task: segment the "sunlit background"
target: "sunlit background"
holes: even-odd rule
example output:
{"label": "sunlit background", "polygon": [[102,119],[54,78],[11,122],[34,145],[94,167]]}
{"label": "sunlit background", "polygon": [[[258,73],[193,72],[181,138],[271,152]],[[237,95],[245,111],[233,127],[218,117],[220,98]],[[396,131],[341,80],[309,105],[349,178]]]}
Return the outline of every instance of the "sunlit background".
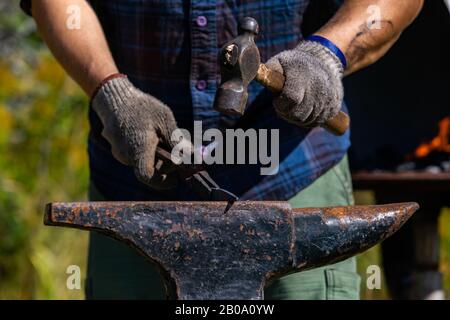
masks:
{"label": "sunlit background", "polygon": [[[79,265],[84,275],[86,271],[87,232],[43,226],[43,212],[46,202],[85,200],[88,181],[86,138],[88,133],[87,112],[87,99],[74,82],[67,77],[36,34],[33,20],[24,15],[18,7],[17,1],[0,1],[0,299],[80,299],[84,297],[83,290],[69,290],[66,286],[67,275],[66,270],[69,265]],[[370,265],[380,265],[379,247],[375,248],[359,257],[359,267],[362,297],[366,299],[389,299],[386,287],[383,282],[381,290],[367,290],[366,285],[366,268]],[[441,270],[445,275],[445,293],[450,297],[450,211],[446,210],[441,217]],[[357,202],[366,204],[374,202],[371,193],[356,193]]]}
{"label": "sunlit background", "polygon": [[82,291],[66,289],[66,267],[74,263],[85,270],[85,249],[87,245],[87,234],[81,231],[43,227],[43,210],[46,202],[57,200],[64,201],[86,199],[88,176],[86,148],[86,137],[88,132],[87,113],[87,100],[74,82],[68,78],[35,33],[34,21],[23,14],[18,7],[18,1],[1,1],[0,2],[0,299],[62,299],[83,298]]}

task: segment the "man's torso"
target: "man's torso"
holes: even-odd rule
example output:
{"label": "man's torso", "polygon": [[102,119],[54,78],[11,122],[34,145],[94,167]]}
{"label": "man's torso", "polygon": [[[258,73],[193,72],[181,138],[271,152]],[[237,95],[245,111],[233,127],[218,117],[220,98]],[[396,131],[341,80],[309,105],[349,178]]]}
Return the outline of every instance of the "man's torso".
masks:
{"label": "man's torso", "polygon": [[[220,185],[245,198],[252,199],[270,199],[285,200],[296,194],[340,160],[348,148],[348,136],[337,138],[321,129],[309,130],[298,128],[285,122],[277,117],[271,105],[272,95],[256,82],[250,83],[248,109],[245,122],[234,117],[224,116],[213,110],[213,101],[220,78],[217,54],[222,45],[237,35],[238,20],[245,16],[253,16],[260,24],[260,34],[256,41],[263,61],[283,50],[293,48],[302,38],[301,28],[304,13],[310,1],[302,0],[274,1],[196,1],[114,0],[110,1],[90,0],[102,24],[112,52],[120,71],[126,74],[137,87],[163,101],[172,109],[180,127],[192,130],[193,120],[202,121],[203,130],[210,128],[279,129],[280,162],[278,175],[261,177],[259,165],[214,165],[208,170]],[[146,187],[135,179],[132,169],[121,165],[111,155],[108,144],[101,136],[102,125],[91,110],[90,115],[92,129],[89,146],[92,180],[99,190],[112,199],[132,200],[155,199],[191,199],[196,197],[183,189],[165,192],[157,192]]]}

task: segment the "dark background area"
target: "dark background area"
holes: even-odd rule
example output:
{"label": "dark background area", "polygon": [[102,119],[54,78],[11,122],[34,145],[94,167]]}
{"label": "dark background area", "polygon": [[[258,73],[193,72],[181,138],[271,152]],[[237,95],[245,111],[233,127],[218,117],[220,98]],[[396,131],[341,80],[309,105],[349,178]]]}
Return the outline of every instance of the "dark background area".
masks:
{"label": "dark background area", "polygon": [[420,16],[404,33],[387,55],[374,65],[345,79],[346,99],[350,110],[352,122],[352,147],[350,151],[352,169],[363,169],[385,168],[402,161],[405,155],[412,152],[421,142],[429,140],[437,134],[439,120],[450,115],[450,57],[449,52],[450,30],[450,14],[443,1],[427,0]]}
{"label": "dark background area", "polygon": [[[406,155],[412,152],[422,142],[427,141],[437,134],[439,120],[450,115],[450,57],[449,53],[450,29],[450,13],[443,0],[427,0],[421,13],[411,26],[405,30],[397,43],[383,58],[373,65],[346,78],[345,83],[346,94],[345,99],[349,107],[352,123],[352,147],[350,151],[350,160],[353,169],[386,169],[401,163]],[[331,17],[338,8],[341,0],[313,0],[308,8],[304,23],[305,36],[313,33]]]}

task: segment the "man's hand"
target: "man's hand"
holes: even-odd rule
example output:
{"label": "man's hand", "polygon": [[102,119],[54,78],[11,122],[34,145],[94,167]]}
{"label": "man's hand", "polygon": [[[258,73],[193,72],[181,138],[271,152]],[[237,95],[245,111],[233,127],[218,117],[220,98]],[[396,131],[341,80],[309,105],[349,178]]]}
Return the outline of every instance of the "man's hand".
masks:
{"label": "man's hand", "polygon": [[100,117],[104,127],[102,134],[111,145],[113,155],[117,160],[126,165],[133,166],[138,179],[156,189],[168,189],[177,184],[176,176],[155,170],[155,151],[159,142],[170,150],[179,142],[171,140],[172,132],[177,129],[176,121],[169,107],[157,99],[137,89],[125,76],[114,78],[105,82],[92,99],[92,107]]}
{"label": "man's hand", "polygon": [[305,126],[314,126],[323,124],[338,113],[341,108],[344,93],[342,81],[343,67],[338,57],[327,48],[317,42],[305,41],[292,50],[282,52],[270,59],[266,64],[268,67],[284,74],[286,79],[283,90],[279,96],[273,102],[275,109],[282,118],[294,124]]}
{"label": "man's hand", "polygon": [[342,76],[350,74],[375,62],[384,55],[399,37],[402,31],[411,23],[421,10],[424,0],[346,0],[343,5],[332,19],[314,34],[329,40],[345,54],[347,65],[345,71],[340,59],[330,50],[319,43],[306,41],[301,43],[294,49],[283,52],[270,59],[267,63],[268,67],[284,73],[286,80],[284,88],[280,96],[274,100],[274,106],[279,115],[288,121],[305,126],[320,125],[338,113],[342,104],[343,94]]}
{"label": "man's hand", "polygon": [[[103,135],[111,145],[113,155],[119,161],[127,165],[133,166],[138,179],[156,189],[168,189],[175,185],[177,181],[175,174],[169,172],[169,166],[155,167],[155,150],[159,142],[170,150],[175,142],[171,142],[171,134],[177,127],[174,117],[170,109],[159,100],[136,89],[128,79],[115,77],[103,84],[92,99],[92,106],[99,116],[104,126]],[[88,96],[92,96],[101,81],[119,73],[108,46],[100,24],[94,12],[86,0],[33,0],[32,5],[32,12],[42,36],[55,56],[69,74],[84,90]],[[80,29],[70,30],[66,27],[67,16],[66,12],[68,5],[75,5],[79,7],[83,18]]]}

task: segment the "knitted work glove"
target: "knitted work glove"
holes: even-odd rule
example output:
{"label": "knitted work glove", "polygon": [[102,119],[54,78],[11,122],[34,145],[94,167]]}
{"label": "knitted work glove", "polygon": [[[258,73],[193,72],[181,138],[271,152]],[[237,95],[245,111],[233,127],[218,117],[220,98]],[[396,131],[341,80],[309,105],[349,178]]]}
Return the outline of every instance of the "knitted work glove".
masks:
{"label": "knitted work glove", "polygon": [[[104,127],[102,134],[110,144],[113,156],[122,163],[133,167],[136,175],[139,180],[156,189],[170,189],[177,184],[175,173],[169,174],[161,168],[155,168],[155,151],[159,142],[169,153],[178,141],[171,141],[171,134],[177,127],[172,111],[163,103],[154,97],[139,90],[124,76],[112,78],[103,83],[94,96],[91,103],[93,109],[98,115]],[[183,139],[189,144],[189,140]]]}
{"label": "knitted work glove", "polygon": [[324,46],[319,43],[311,41],[303,41],[298,46],[291,50],[284,51],[271,58],[266,64],[268,67],[284,74],[286,78],[282,93],[274,99],[273,103],[278,115],[289,122],[307,127],[321,125],[338,113],[342,105],[344,93],[342,81],[343,73],[343,66],[339,59],[334,53]]}

